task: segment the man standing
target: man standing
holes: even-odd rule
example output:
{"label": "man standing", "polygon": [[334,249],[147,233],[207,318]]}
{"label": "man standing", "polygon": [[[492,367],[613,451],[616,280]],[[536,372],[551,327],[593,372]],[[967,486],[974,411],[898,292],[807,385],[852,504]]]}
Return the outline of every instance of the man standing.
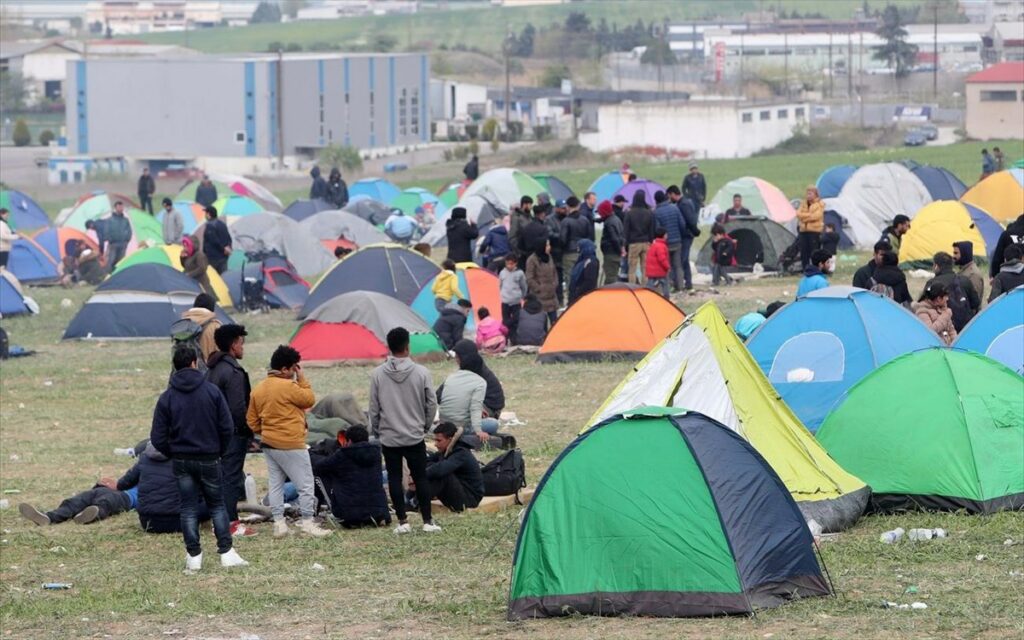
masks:
{"label": "man standing", "polygon": [[203,251],[209,262],[219,274],[223,273],[227,268],[228,259],[232,252],[232,239],[226,224],[218,218],[217,208],[208,205],[205,209],[205,215],[207,222],[205,226],[203,240]]}
{"label": "man standing", "polygon": [[[580,206],[580,213],[590,224],[592,229],[595,222],[595,214],[597,202],[597,198],[595,192],[589,191],[584,194],[583,202]],[[594,236],[592,231],[590,239],[594,241]]]}
{"label": "man standing", "polygon": [[589,238],[591,231],[590,223],[579,212],[580,201],[573,196],[566,200],[567,214],[560,222],[560,239],[563,250],[562,257],[562,269],[567,279],[579,256],[579,241]]}
{"label": "man standing", "polygon": [[452,209],[450,218],[446,222],[446,234],[448,245],[447,258],[456,263],[473,261],[472,241],[479,237],[479,231],[475,223],[467,221],[467,212],[464,207],[458,206]]}
{"label": "man standing", "polygon": [[602,284],[607,285],[618,282],[618,275],[621,265],[624,246],[623,227],[622,222],[619,217],[615,215],[612,203],[605,199],[597,207],[597,213],[603,224],[602,236],[600,246],[602,253],[602,259],[604,279]]}
{"label": "man standing", "polygon": [[217,387],[205,380],[203,374],[196,369],[196,354],[190,346],[180,345],[173,352],[174,371],[167,389],[160,397],[155,408],[150,436],[152,446],[171,460],[181,499],[181,527],[187,553],[186,571],[199,571],[203,565],[198,518],[198,497],[202,497],[211,515],[222,566],[227,567],[248,565],[233,548],[230,524],[225,506],[222,487],[220,458],[227,449],[233,431],[232,418],[226,401]]}
{"label": "man standing", "polygon": [[959,267],[958,274],[968,279],[974,288],[978,296],[980,301],[984,301],[985,279],[981,271],[975,263],[973,255],[973,243],[970,241],[953,242],[953,256],[955,264]]}
{"label": "man standing", "polygon": [[479,172],[479,160],[477,155],[473,155],[464,167],[463,172],[466,179],[470,181],[474,181],[478,178]]}
{"label": "man standing", "polygon": [[309,200],[318,200],[316,199],[326,200],[328,193],[328,185],[326,180],[322,177],[320,168],[315,166],[311,169],[310,174],[312,181],[309,196]]}
{"label": "man standing", "polygon": [[824,227],[824,202],[820,199],[818,189],[813,185],[809,185],[805,192],[805,196],[796,212],[798,224],[798,239],[802,266],[807,269],[812,263],[812,256],[820,247],[820,236]]}
{"label": "man standing", "polygon": [[682,196],[690,200],[695,210],[699,212],[704,205],[706,197],[707,187],[705,177],[700,171],[696,162],[690,162],[688,166],[688,174],[683,178],[682,185]]}
{"label": "man standing", "polygon": [[107,263],[111,271],[116,267],[117,263],[124,258],[128,244],[132,237],[132,229],[130,223],[124,213],[124,206],[121,201],[117,201],[111,216],[106,225],[105,238],[108,244]]}
{"label": "man standing", "polygon": [[152,199],[155,189],[155,182],[148,168],[143,168],[142,173],[138,180],[137,189],[137,194],[139,198],[140,208],[147,211],[152,215],[154,214],[153,210]]}
{"label": "man standing", "polygon": [[438,532],[442,529],[432,521],[429,487],[426,475],[426,452],[424,436],[432,424],[437,407],[437,403],[429,372],[423,366],[413,363],[409,357],[409,331],[399,327],[388,332],[387,339],[390,354],[385,362],[374,370],[371,379],[369,405],[369,416],[372,434],[381,441],[388,479],[389,491],[398,522],[395,533],[407,534],[412,531],[407,519],[403,482],[403,459],[408,466],[411,478],[416,487],[416,493],[425,532]]}
{"label": "man standing", "polygon": [[1017,219],[1007,225],[1006,229],[1001,232],[992,255],[989,267],[989,277],[994,279],[999,272],[1004,258],[1004,253],[1007,248],[1012,245],[1019,245],[1024,246],[1024,212]]}
{"label": "man standing", "polygon": [[[668,276],[673,288],[676,292],[692,288],[691,277],[683,277],[691,275],[687,266],[684,270],[683,261],[689,262],[688,254],[684,257],[682,253],[683,235],[687,233],[686,224],[679,207],[662,191],[657,191],[655,195],[656,206],[655,211],[656,225],[666,231],[665,241],[668,249],[670,267]],[[647,278],[653,277],[649,273]]]}
{"label": "man standing", "polygon": [[9,210],[5,208],[0,208],[0,268],[6,268],[13,242],[18,238],[9,225]]}
{"label": "man standing", "polygon": [[231,526],[231,536],[249,536],[256,535],[255,531],[240,522],[237,512],[237,504],[244,493],[244,464],[253,434],[247,423],[246,418],[251,392],[251,384],[248,374],[238,361],[244,357],[245,338],[247,333],[243,325],[229,324],[218,327],[213,336],[218,350],[209,356],[207,377],[221,392],[227,402],[234,426],[234,433],[221,460],[225,506]]}
{"label": "man standing", "polygon": [[993,147],[993,155],[994,171],[996,172],[1001,171],[1005,169],[1005,158],[1004,154],[999,147]]}
{"label": "man standing", "polygon": [[694,209],[690,201],[682,197],[680,190],[677,186],[671,185],[666,191],[670,201],[677,206],[682,216],[684,223],[679,252],[683,275],[685,290],[692,290],[692,275],[690,261],[693,240],[700,235],[698,212]]}
{"label": "man standing", "polygon": [[513,208],[510,215],[509,234],[509,242],[511,250],[526,254],[529,253],[521,244],[521,235],[523,230],[532,220],[531,210],[533,205],[533,198],[527,195],[522,196],[518,206]]}
{"label": "man standing", "polygon": [[981,153],[982,157],[982,168],[979,180],[983,180],[996,171],[996,164],[994,159],[989,153],[987,149],[982,149]]}
{"label": "man standing", "polygon": [[902,236],[908,232],[911,226],[910,218],[904,214],[899,214],[893,217],[892,224],[884,229],[881,240],[887,242],[890,246],[892,251],[898,255],[900,247]]}
{"label": "man standing", "polygon": [[164,211],[164,215],[162,223],[162,235],[164,243],[168,245],[175,244],[181,244],[184,233],[184,227],[183,218],[180,212],[173,206],[173,202],[168,198],[163,198],[162,203]]}
{"label": "man standing", "polygon": [[208,175],[204,174],[199,185],[197,186],[195,196],[195,202],[204,208],[212,205],[218,200],[218,194],[216,186],[212,182]]}
{"label": "man standing", "polygon": [[548,211],[548,205],[537,205],[531,218],[521,212],[513,213],[512,224],[516,225],[516,217],[521,219],[517,237],[514,243],[510,237],[510,244],[514,250],[518,247],[518,252],[524,256],[532,255],[544,248],[548,239],[548,230],[545,221]]}
{"label": "man standing", "polygon": [[[653,240],[656,227],[654,215],[646,202],[646,196],[642,190],[638,190],[634,194],[624,225],[624,234],[627,246],[628,260],[628,268],[627,279],[630,284],[644,283],[646,279],[646,258],[650,245]],[[641,273],[638,280],[638,269]]]}

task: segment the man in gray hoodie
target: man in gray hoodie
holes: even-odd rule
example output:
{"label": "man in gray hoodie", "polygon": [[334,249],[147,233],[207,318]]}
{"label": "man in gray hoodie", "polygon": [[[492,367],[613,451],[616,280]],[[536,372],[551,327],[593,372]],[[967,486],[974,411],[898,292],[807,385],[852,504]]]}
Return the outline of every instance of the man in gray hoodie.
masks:
{"label": "man in gray hoodie", "polygon": [[371,377],[369,412],[372,434],[381,442],[388,478],[389,491],[398,521],[396,534],[406,534],[412,531],[407,519],[403,483],[403,458],[408,466],[411,478],[416,487],[417,499],[423,521],[423,532],[438,532],[442,529],[432,522],[429,486],[426,477],[426,452],[424,436],[432,425],[437,405],[430,374],[426,368],[413,362],[409,356],[410,335],[406,329],[398,327],[386,334],[390,355],[384,363],[375,369]]}

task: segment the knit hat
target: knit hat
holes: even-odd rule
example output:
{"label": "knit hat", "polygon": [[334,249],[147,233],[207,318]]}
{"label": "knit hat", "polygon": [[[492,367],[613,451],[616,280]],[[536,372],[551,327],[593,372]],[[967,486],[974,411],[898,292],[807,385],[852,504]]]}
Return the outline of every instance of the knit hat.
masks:
{"label": "knit hat", "polygon": [[608,200],[603,200],[598,204],[597,208],[597,212],[599,216],[603,219],[605,219],[612,215],[613,211],[613,207],[612,203]]}
{"label": "knit hat", "polygon": [[454,207],[451,212],[451,219],[466,219],[467,215],[467,210],[463,207]]}
{"label": "knit hat", "polygon": [[688,165],[688,168],[692,170],[693,169],[698,168],[698,164],[694,161],[690,161]]}

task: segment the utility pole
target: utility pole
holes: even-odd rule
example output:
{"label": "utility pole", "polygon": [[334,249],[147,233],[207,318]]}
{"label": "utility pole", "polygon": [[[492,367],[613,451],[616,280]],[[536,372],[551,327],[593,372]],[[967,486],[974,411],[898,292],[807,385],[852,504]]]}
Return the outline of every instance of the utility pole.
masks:
{"label": "utility pole", "polygon": [[853,72],[852,37],[852,32],[848,31],[848,39],[847,66],[848,88],[848,99],[853,100],[853,83],[852,76]]}
{"label": "utility pole", "polygon": [[740,57],[739,80],[739,95],[742,97],[744,93],[745,83],[744,63],[745,57],[745,50],[744,31],[740,31]]}
{"label": "utility pole", "polygon": [[784,75],[785,95],[787,99],[789,99],[790,93],[789,72],[788,74],[789,64],[788,33],[788,32],[784,32]]}
{"label": "utility pole", "polygon": [[506,132],[510,131],[510,102],[511,98],[510,79],[510,53],[511,31],[509,31],[506,36],[503,48],[505,61],[505,93],[504,97],[505,115],[505,120]]}
{"label": "utility pole", "polygon": [[276,109],[277,121],[276,125],[277,133],[278,163],[278,170],[283,171],[284,165],[283,106],[283,52],[279,49],[276,73]]}
{"label": "utility pole", "polygon": [[828,57],[829,79],[829,88],[828,95],[830,99],[833,95],[834,79],[833,54],[833,37],[831,23],[830,25],[829,36]]}
{"label": "utility pole", "polygon": [[938,21],[937,20],[938,5],[933,3],[933,49],[934,55],[932,76],[933,74],[933,99],[937,100],[938,89],[937,85],[939,58],[937,42]]}

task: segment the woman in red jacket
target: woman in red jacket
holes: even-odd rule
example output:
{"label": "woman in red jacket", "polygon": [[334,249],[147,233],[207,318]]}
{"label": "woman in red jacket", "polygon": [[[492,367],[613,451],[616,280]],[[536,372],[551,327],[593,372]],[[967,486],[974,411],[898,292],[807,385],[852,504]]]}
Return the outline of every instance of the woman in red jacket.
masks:
{"label": "woman in red jacket", "polygon": [[669,286],[667,277],[670,270],[669,250],[666,239],[667,231],[659,227],[655,233],[655,238],[646,257],[646,271],[647,279],[646,286],[652,289],[661,288],[662,295],[667,299],[669,298]]}

